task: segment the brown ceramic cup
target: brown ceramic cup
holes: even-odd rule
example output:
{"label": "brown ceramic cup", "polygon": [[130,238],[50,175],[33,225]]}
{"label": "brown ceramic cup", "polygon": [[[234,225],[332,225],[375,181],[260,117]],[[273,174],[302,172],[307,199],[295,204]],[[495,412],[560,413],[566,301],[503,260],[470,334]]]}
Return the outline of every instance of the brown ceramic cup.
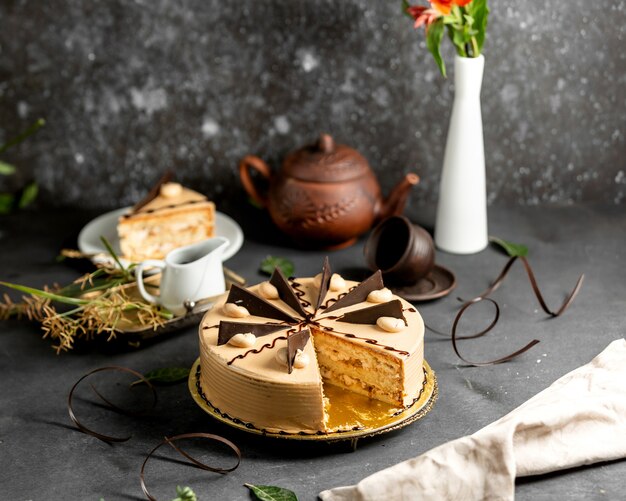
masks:
{"label": "brown ceramic cup", "polygon": [[424,228],[412,223],[405,216],[392,216],[385,219],[374,228],[369,237],[364,248],[365,260],[368,267],[374,270],[380,269],[385,280],[393,284],[413,284],[433,270],[435,253],[433,241],[430,235]]}

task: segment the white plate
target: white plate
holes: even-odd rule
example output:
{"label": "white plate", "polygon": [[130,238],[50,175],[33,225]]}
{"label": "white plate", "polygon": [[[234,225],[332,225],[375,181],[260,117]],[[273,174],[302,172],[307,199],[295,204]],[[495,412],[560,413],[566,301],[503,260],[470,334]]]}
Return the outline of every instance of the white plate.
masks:
{"label": "white plate", "polygon": [[[120,216],[129,211],[131,207],[127,207],[106,213],[92,220],[80,231],[78,238],[78,249],[85,254],[97,254],[91,260],[95,262],[112,261],[108,256],[107,250],[99,237],[104,236],[111,245],[114,251],[120,255],[121,253],[117,231],[117,223]],[[224,250],[222,261],[229,259],[241,248],[244,239],[242,229],[231,217],[216,211],[215,218],[215,235],[228,238],[230,242],[229,246]],[[125,260],[121,260],[125,266],[129,263]]]}

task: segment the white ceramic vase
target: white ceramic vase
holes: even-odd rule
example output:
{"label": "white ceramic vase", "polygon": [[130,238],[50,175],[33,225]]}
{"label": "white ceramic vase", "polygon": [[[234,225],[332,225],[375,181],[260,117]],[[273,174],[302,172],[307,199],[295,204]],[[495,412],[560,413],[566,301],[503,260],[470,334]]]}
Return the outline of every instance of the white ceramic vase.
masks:
{"label": "white ceramic vase", "polygon": [[454,64],[455,94],[446,145],[441,180],[434,236],[436,246],[443,251],[459,254],[471,254],[482,250],[488,245],[485,165],[480,95],[484,65],[484,57],[468,58],[456,55]]}

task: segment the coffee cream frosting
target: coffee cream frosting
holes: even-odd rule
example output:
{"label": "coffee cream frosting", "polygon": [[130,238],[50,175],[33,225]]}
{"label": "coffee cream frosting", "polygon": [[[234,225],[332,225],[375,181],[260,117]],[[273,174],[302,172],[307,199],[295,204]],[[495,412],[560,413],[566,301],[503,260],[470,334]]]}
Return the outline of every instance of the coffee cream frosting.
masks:
{"label": "coffee cream frosting", "polygon": [[[421,316],[411,304],[392,294],[385,303],[369,302],[357,282],[334,279],[333,283],[341,283],[344,288],[330,287],[330,273],[323,276],[284,280],[295,294],[291,296],[283,289],[279,298],[266,285],[260,284],[247,289],[254,301],[254,295],[284,314],[284,318],[276,319],[277,314],[265,308],[255,310],[255,304],[248,304],[253,311],[243,317],[234,318],[226,304],[234,302],[242,307],[239,290],[225,294],[205,316],[199,327],[200,347],[200,384],[207,400],[222,413],[261,430],[310,433],[334,431],[327,425],[328,409],[334,404],[324,397],[323,384],[331,383],[357,393],[401,407],[410,406],[419,395],[423,380],[423,348],[424,326]],[[306,363],[287,368],[284,363],[284,349],[306,329],[310,334],[297,354]],[[378,326],[375,318],[391,314],[394,321],[400,317],[405,326],[398,332],[391,332]],[[251,346],[241,346],[243,336],[231,343],[225,340],[235,332],[248,335],[260,328],[264,329]],[[379,272],[370,279],[381,285],[382,281]],[[355,293],[360,300],[353,304],[346,304],[354,301]],[[386,292],[374,296],[387,296]],[[271,281],[275,281],[276,271]]]}

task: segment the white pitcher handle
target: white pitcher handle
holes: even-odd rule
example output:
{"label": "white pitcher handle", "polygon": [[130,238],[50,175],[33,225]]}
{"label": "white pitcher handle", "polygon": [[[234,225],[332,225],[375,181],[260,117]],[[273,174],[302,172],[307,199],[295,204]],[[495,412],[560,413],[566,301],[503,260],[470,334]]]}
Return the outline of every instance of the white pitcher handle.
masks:
{"label": "white pitcher handle", "polygon": [[149,267],[156,267],[162,270],[164,269],[166,265],[164,261],[158,260],[147,260],[138,264],[135,270],[136,279],[137,287],[142,297],[148,302],[153,303],[160,304],[160,298],[151,294],[146,291],[143,280],[143,276],[144,268]]}

